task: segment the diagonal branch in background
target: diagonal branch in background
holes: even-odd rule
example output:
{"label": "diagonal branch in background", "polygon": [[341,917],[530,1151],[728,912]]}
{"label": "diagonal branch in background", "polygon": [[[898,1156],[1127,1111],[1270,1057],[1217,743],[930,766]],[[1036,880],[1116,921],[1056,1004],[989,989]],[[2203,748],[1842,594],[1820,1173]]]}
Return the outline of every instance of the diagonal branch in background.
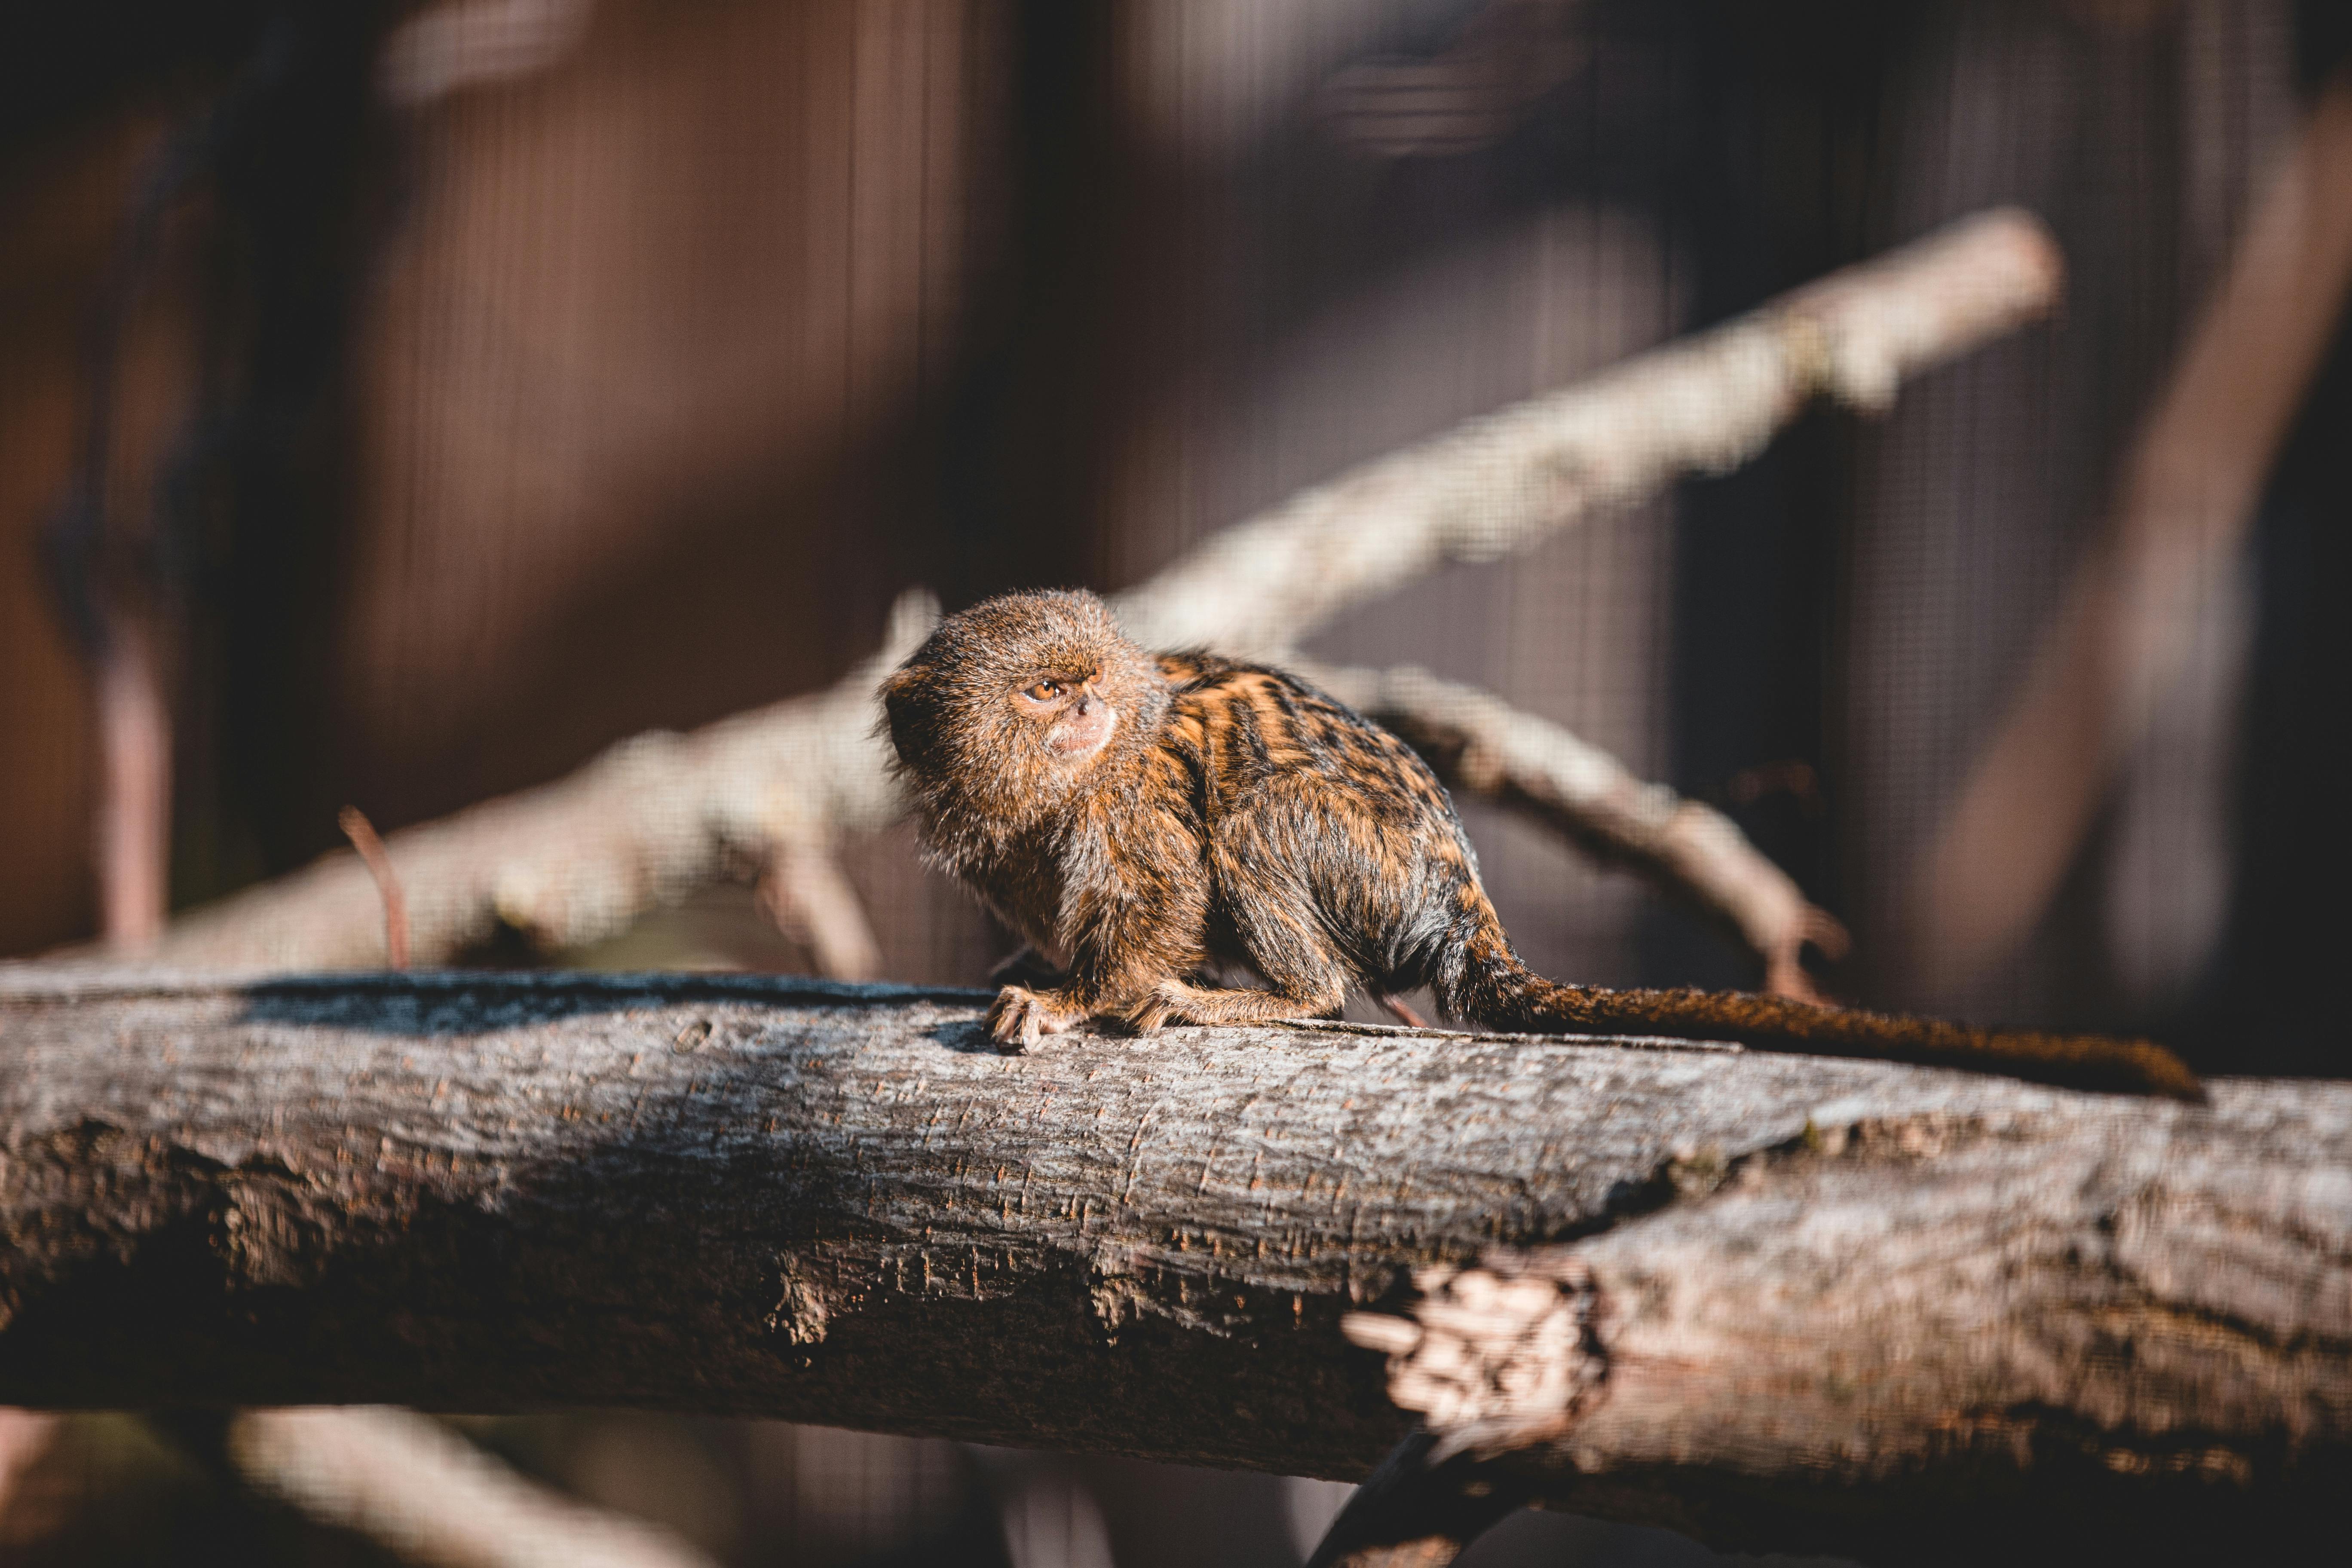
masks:
{"label": "diagonal branch in background", "polygon": [[707,1555],[658,1527],[587,1505],[528,1479],[425,1417],[395,1408],[362,1407],[247,1410],[228,1418],[226,1455],[248,1483],[323,1523],[362,1534],[419,1568],[716,1568]]}
{"label": "diagonal branch in background", "polygon": [[[886,827],[901,810],[876,729],[875,689],[883,675],[913,650],[937,616],[929,596],[909,595],[896,607],[883,649],[833,689],[721,721],[689,735],[654,732],[623,742],[570,777],[391,835],[385,847],[406,893],[413,957],[421,965],[442,963],[512,929],[543,952],[582,946],[624,931],[638,916],[728,876],[824,879],[795,869],[793,862],[829,858],[841,834]],[[180,917],[149,956],[160,962],[202,966],[371,967],[383,963],[381,906],[373,882],[357,858],[340,855]],[[862,928],[833,940],[855,953]]]}
{"label": "diagonal branch in background", "polygon": [[[2004,210],[1978,217],[1796,292],[1747,317],[1630,361],[1591,380],[1475,421],[1448,436],[1366,465],[1231,530],[1114,602],[1122,620],[1145,645],[1283,658],[1334,616],[1453,561],[1490,560],[1598,515],[1639,503],[1686,474],[1720,472],[1749,458],[1816,395],[1883,408],[1901,379],[2044,313],[2056,298],[2062,267],[2049,237],[2029,216]],[[816,946],[846,973],[871,959],[872,939],[830,859],[842,836],[885,827],[901,810],[875,726],[876,681],[920,640],[933,609],[912,596],[895,611],[884,650],[829,691],[742,715],[685,737],[655,733],[626,742],[570,778],[394,835],[387,847],[409,900],[415,961],[443,963],[511,927],[543,951],[576,947],[618,933],[640,914],[730,874],[765,876],[774,907],[818,927]],[[356,859],[341,856],[182,917],[149,953],[155,961],[197,966],[363,967],[383,962],[374,887]],[[1793,952],[1832,928],[1783,876],[1717,816],[1723,828],[1625,855],[1626,862],[1732,921],[1785,987],[1802,983]],[[1584,796],[1571,791],[1519,803],[1586,842],[1625,847],[1622,823],[1582,816]]]}
{"label": "diagonal branch in background", "polygon": [[382,974],[252,981],[0,969],[0,1403],[64,1408],[387,1402],[476,1411],[610,1405],[741,1415],[1352,1479],[1393,1449],[1417,1411],[1435,1443],[1579,1512],[1669,1525],[1726,1546],[1918,1561],[2221,1561],[2283,1556],[2336,1528],[2352,1454],[2352,1084],[2218,1079],[2210,1108],[2094,1095],[1878,1062],[1334,1026],[1072,1035],[1025,1057],[998,1056],[981,1024],[985,995],[717,975]]}
{"label": "diagonal branch in background", "polygon": [[2032,928],[2083,846],[2117,772],[2191,666],[2205,612],[2233,590],[2265,481],[2336,331],[2352,288],[2352,69],[2330,83],[2256,209],[2229,271],[2132,448],[2105,527],[2082,562],[2019,689],[1921,858],[1906,932],[1913,968],[1933,988],[1958,986],[2008,955]]}
{"label": "diagonal branch in background", "polygon": [[1367,463],[1218,535],[1116,603],[1127,629],[1147,647],[1208,647],[1234,656],[1280,656],[1350,606],[1391,593],[1449,563],[1490,561],[1531,546],[1563,528],[1637,505],[1687,476],[1722,474],[1749,461],[1818,395],[1871,412],[1889,407],[1900,381],[2041,317],[2057,301],[2063,268],[2053,240],[2030,215],[2006,208],[1970,218],[1872,262],[1843,270],[1734,321],[1638,356],[1579,384],[1471,422],[1441,437]]}

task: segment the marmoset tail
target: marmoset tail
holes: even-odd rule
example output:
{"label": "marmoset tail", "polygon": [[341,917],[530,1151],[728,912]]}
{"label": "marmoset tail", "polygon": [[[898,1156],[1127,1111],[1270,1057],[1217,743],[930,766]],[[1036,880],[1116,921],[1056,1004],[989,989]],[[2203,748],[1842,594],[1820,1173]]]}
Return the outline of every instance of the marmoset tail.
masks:
{"label": "marmoset tail", "polygon": [[[1010,594],[949,617],[883,686],[888,729],[929,856],[1028,939],[1045,980],[1003,987],[989,1016],[995,1038],[1018,1048],[1097,1016],[1113,1016],[1147,1033],[1170,1023],[1236,1024],[1329,1016],[1352,984],[1385,999],[1427,985],[1449,1017],[1507,1032],[1679,1036],[1778,1051],[1864,1057],[1986,1071],[2064,1086],[2202,1100],[2199,1080],[2170,1053],[2145,1041],[1990,1030],[1740,994],[1593,988],[1552,983],[1520,963],[1481,884],[1475,855],[1444,789],[1423,760],[1396,738],[1294,677],[1202,653],[1150,655],[1127,638],[1099,598],[1081,591]],[[1241,967],[1265,987],[1229,989],[1211,977]]]}

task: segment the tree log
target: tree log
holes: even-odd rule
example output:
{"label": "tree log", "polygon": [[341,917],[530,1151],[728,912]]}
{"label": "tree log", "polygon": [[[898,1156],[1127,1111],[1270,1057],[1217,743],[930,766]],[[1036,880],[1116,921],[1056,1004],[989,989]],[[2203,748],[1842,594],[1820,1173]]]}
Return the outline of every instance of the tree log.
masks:
{"label": "tree log", "polygon": [[[2352,1085],[2217,1080],[2209,1108],[2050,1090],[2001,1079],[1857,1061],[1329,1026],[1066,1037],[1027,1057],[989,1048],[978,994],[735,977],[436,973],[230,980],[0,968],[0,1403],[48,1407],[383,1402],[467,1412],[609,1404],[740,1414],[1349,1479],[1372,1468],[1422,1412],[1443,1445],[1490,1459],[1577,1511],[1668,1523],[1723,1545],[1906,1558],[2273,1548],[2333,1518],[2352,1439]],[[1341,1334],[1350,1327],[1394,1353],[1395,1380]]]}

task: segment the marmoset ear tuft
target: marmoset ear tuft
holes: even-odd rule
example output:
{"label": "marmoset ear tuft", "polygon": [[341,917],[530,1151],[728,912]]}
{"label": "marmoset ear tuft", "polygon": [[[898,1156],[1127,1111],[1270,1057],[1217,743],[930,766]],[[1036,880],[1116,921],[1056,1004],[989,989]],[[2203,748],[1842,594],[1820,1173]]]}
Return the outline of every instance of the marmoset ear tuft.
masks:
{"label": "marmoset ear tuft", "polygon": [[884,712],[882,728],[888,736],[901,767],[913,767],[925,742],[921,696],[934,675],[929,666],[908,663],[885,679],[878,689]]}

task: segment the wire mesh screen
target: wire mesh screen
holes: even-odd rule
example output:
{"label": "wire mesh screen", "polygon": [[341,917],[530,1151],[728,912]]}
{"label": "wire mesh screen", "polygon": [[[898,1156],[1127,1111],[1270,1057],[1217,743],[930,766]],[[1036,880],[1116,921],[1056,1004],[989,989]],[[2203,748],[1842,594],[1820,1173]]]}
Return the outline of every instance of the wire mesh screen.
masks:
{"label": "wire mesh screen", "polygon": [[[1856,927],[1873,938],[1940,918],[1921,901],[1920,872],[1978,755],[1996,733],[2090,543],[2111,519],[2126,465],[2194,313],[2212,296],[2247,211],[2287,143],[2294,43],[2284,6],[2189,7],[2166,26],[2081,27],[2065,17],[1949,7],[1921,31],[1894,106],[1885,223],[1897,233],[2004,200],[2049,214],[2069,258],[2069,302],[2061,325],[2000,346],[1918,391],[1864,449],[1852,565],[1847,728],[1853,889],[1870,904]],[[2171,628],[2192,646],[2189,663],[2123,763],[2110,818],[2092,828],[2036,936],[1966,973],[1928,973],[1891,955],[1882,961],[1889,999],[2006,1016],[2145,1021],[2179,1007],[2215,956],[2226,897],[2231,691],[2242,683],[2241,559],[2223,555],[2191,624]]]}

